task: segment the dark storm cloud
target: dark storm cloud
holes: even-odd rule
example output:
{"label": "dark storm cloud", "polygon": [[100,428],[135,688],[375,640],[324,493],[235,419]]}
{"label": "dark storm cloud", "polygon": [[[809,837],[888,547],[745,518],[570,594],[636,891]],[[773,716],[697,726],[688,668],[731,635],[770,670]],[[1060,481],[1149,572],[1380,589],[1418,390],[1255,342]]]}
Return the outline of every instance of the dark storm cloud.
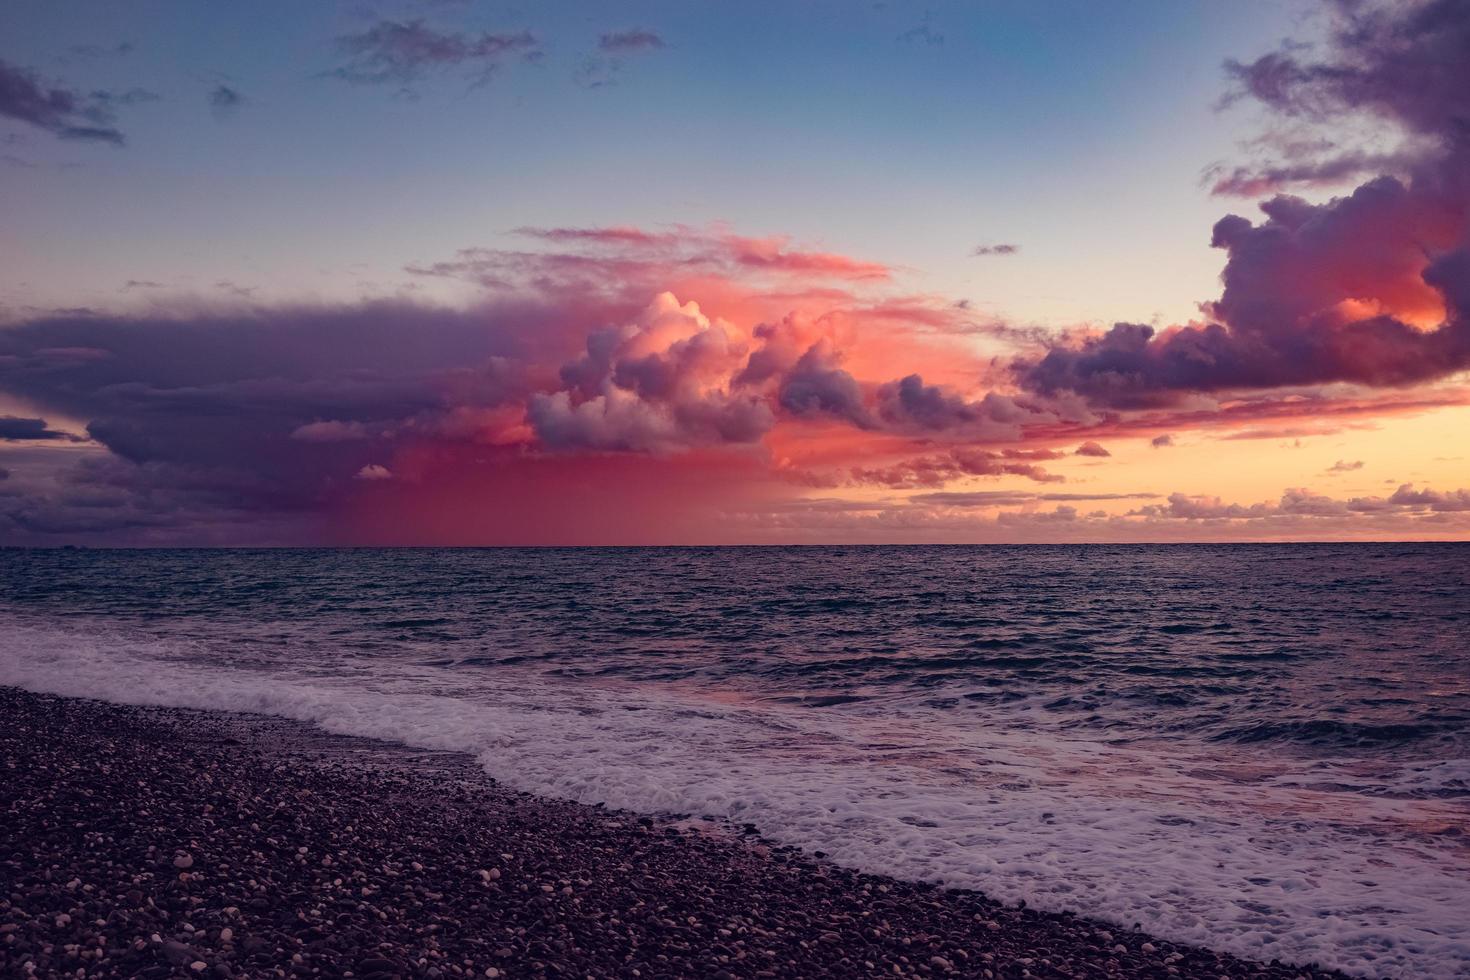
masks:
{"label": "dark storm cloud", "polygon": [[477,69],[481,78],[488,77],[504,59],[517,55],[529,55],[539,50],[540,42],[529,32],[471,34],[437,31],[420,20],[403,21],[383,20],[361,32],[337,38],[338,49],[349,59],[329,74],[353,83],[372,84],[392,83],[407,84],[421,79],[432,71],[464,66]]}
{"label": "dark storm cloud", "polygon": [[121,146],[125,141],[123,134],[111,125],[113,118],[106,93],[96,93],[89,97],[75,90],[43,83],[34,73],[0,60],[0,116],[29,124],[65,139],[105,142]]}
{"label": "dark storm cloud", "polygon": [[[502,403],[520,384],[501,357],[518,348],[507,325],[515,312],[506,310],[504,323],[484,311],[456,312],[397,303],[372,303],[336,309],[280,309],[249,316],[210,315],[189,320],[114,316],[47,318],[0,330],[0,389],[45,409],[86,421],[87,432],[108,455],[69,474],[79,486],[106,485],[132,502],[118,509],[120,527],[140,518],[139,503],[167,498],[190,512],[289,512],[310,509],[409,434],[430,440],[453,423],[455,411]],[[0,438],[33,440],[74,438],[47,428],[41,419],[0,419]],[[298,437],[297,432],[325,422],[363,430],[368,438],[331,440]],[[25,504],[34,521],[46,508],[33,499]],[[100,527],[107,514],[99,508],[86,519]],[[518,323],[535,328],[537,314],[530,312]]]}

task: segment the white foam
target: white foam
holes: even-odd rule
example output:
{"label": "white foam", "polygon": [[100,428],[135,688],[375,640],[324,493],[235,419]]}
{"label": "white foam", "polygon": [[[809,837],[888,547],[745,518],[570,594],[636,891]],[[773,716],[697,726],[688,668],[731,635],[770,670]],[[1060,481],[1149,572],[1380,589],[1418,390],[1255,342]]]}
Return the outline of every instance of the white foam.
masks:
{"label": "white foam", "polygon": [[[296,670],[212,667],[186,647],[118,633],[52,627],[0,618],[0,684],[124,703],[254,711],[311,722],[328,731],[477,754],[490,774],[519,789],[646,812],[684,813],[756,824],[769,838],[825,852],[840,863],[876,872],[979,889],[1001,900],[1079,913],[1259,959],[1316,962],[1365,975],[1444,977],[1470,974],[1470,867],[1462,839],[1433,830],[1467,826],[1464,804],[1440,800],[1377,798],[1310,788],[1321,773],[1267,773],[1179,752],[1149,752],[1018,732],[1000,720],[859,704],[819,710],[725,700],[666,688],[617,689],[501,668],[487,671],[381,668],[359,659],[337,670],[318,662]],[[1436,778],[1420,768],[1404,779]]]}

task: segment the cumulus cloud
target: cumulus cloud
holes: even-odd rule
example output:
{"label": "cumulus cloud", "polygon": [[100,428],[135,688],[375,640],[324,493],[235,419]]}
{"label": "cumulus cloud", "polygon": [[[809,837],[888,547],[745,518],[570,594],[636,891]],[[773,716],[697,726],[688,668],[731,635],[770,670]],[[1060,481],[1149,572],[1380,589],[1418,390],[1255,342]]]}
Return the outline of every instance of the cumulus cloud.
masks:
{"label": "cumulus cloud", "polygon": [[920,375],[913,374],[881,385],[876,392],[877,411],[880,418],[893,430],[910,432],[947,433],[975,439],[1014,439],[1020,436],[1024,425],[1055,421],[1055,413],[1045,406],[992,391],[977,399],[969,399],[953,389],[940,385],[926,385]]}
{"label": "cumulus cloud", "polygon": [[1164,504],[1144,506],[1131,512],[1129,516],[1160,520],[1202,522],[1281,523],[1304,518],[1348,522],[1365,517],[1399,516],[1410,517],[1436,513],[1457,513],[1470,511],[1470,490],[1463,489],[1447,492],[1414,489],[1412,485],[1404,484],[1390,497],[1356,497],[1344,499],[1334,498],[1302,488],[1286,489],[1278,500],[1251,504],[1227,503],[1217,496],[1171,493]]}
{"label": "cumulus cloud", "polygon": [[779,404],[793,415],[804,417],[827,415],[847,421],[861,428],[871,428],[873,424],[859,386],[853,376],[838,366],[839,356],[829,341],[823,338],[806,351],[786,375],[779,389]]}
{"label": "cumulus cloud", "polygon": [[[1316,204],[1283,193],[1261,203],[1264,221],[1229,214],[1214,225],[1211,244],[1227,253],[1221,298],[1204,306],[1205,322],[1162,329],[1122,322],[1104,333],[1068,338],[1040,357],[1022,356],[1014,365],[1020,384],[1037,393],[1077,392],[1095,405],[1126,410],[1177,403],[1185,394],[1347,382],[1380,387],[1402,386],[1440,379],[1470,367],[1470,181],[1470,132],[1463,123],[1470,110],[1470,60],[1460,56],[1470,43],[1470,9],[1460,0],[1424,0],[1407,4],[1344,2],[1335,6],[1338,23],[1326,49],[1292,46],[1246,65],[1232,64],[1238,99],[1251,98],[1284,118],[1337,125],[1363,118],[1405,133],[1405,143],[1394,150],[1392,173],[1374,177],[1346,195]],[[1312,164],[1317,176],[1388,166],[1390,160],[1357,150]]]}
{"label": "cumulus cloud", "polygon": [[1151,447],[1157,449],[1171,447],[1175,445],[1174,439],[1172,435],[1167,433],[1153,437],[1150,442]]}
{"label": "cumulus cloud", "polygon": [[1349,461],[1339,460],[1329,468],[1328,472],[1333,474],[1361,470],[1365,464],[1363,461]]}
{"label": "cumulus cloud", "polygon": [[393,475],[388,468],[379,464],[367,464],[358,470],[353,479],[364,481],[379,481],[392,479]]}
{"label": "cumulus cloud", "polygon": [[1388,500],[1389,505],[1413,509],[1424,509],[1442,513],[1470,511],[1470,489],[1459,489],[1447,492],[1438,492],[1430,489],[1415,490],[1412,484],[1404,484],[1398,488]]}
{"label": "cumulus cloud", "polygon": [[1112,455],[1105,447],[1094,441],[1089,440],[1081,444],[1075,451],[1075,455],[1088,457],[1101,458],[1109,457]]}
{"label": "cumulus cloud", "polygon": [[558,374],[566,389],[534,395],[528,407],[528,419],[537,436],[548,448],[664,452],[701,445],[739,444],[757,441],[775,422],[771,407],[754,393],[734,391],[733,378],[747,351],[729,324],[709,320],[695,302],[681,303],[672,293],[660,293],[630,324],[590,332],[582,356],[563,364]]}

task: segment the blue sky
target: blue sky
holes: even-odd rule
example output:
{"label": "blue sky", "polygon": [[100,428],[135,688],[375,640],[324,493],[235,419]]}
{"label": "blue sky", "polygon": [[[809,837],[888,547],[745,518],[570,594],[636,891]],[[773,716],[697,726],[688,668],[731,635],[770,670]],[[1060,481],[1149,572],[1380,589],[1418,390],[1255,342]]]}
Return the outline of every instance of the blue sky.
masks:
{"label": "blue sky", "polygon": [[[989,4],[697,3],[497,5],[476,3],[368,4],[21,3],[0,10],[0,57],[81,90],[143,88],[160,99],[119,110],[126,148],[65,142],[12,123],[11,163],[0,174],[8,217],[0,300],[13,307],[105,304],[128,279],[204,290],[224,281],[282,299],[397,290],[405,263],[437,260],[464,246],[495,244],[517,225],[727,223],[748,234],[773,233],[914,269],[916,286],[970,298],[986,309],[1043,324],[1188,316],[1220,267],[1203,233],[1223,209],[1199,184],[1201,168],[1232,153],[1240,119],[1215,113],[1225,56],[1269,48],[1298,25],[1299,8],[1283,3]],[[406,93],[397,84],[353,85],[325,75],[343,61],[334,41],[381,18],[417,19],[441,31],[532,31],[545,48],[539,63],[508,62],[484,85],[461,67],[429,72]],[[657,31],[666,47],[613,60],[595,54],[601,34],[633,28]],[[227,117],[211,112],[207,93],[223,83],[245,98]],[[969,257],[977,243],[1019,243],[1021,253],[1002,262]],[[126,54],[77,54],[79,45],[110,49],[129,43]],[[611,84],[587,88],[588,69]]]}

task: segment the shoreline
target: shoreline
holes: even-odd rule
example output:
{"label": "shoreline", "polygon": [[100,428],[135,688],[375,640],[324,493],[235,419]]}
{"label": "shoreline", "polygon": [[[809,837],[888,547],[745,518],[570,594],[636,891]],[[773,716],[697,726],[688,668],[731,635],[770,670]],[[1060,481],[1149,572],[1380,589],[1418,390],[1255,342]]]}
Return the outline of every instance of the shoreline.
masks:
{"label": "shoreline", "polygon": [[305,724],[266,716],[118,705],[0,688],[1,809],[10,847],[0,862],[0,974],[8,976],[283,976],[360,977],[686,976],[1269,977],[1343,977],[1340,973],[1295,965],[1258,963],[1074,916],[1003,906],[981,895],[851,871],[756,837],[702,831],[636,814],[516,792],[494,782],[468,755],[420,751],[377,740],[326,734]]}

